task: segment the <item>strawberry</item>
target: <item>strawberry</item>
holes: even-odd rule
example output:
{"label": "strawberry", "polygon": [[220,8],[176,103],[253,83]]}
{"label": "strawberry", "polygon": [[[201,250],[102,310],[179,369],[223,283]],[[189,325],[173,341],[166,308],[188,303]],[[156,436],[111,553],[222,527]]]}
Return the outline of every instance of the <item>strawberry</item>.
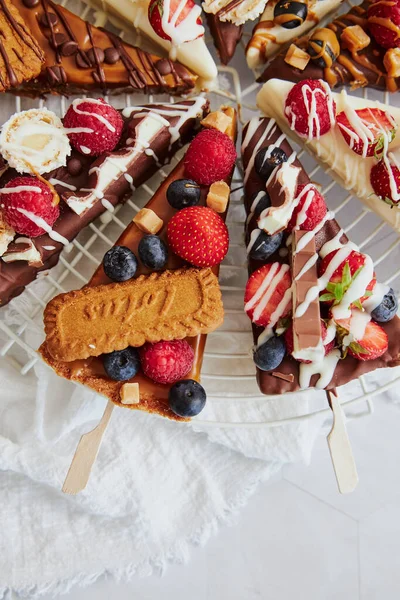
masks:
{"label": "strawberry", "polygon": [[179,8],[179,13],[175,20],[175,14],[181,3],[180,0],[170,0],[169,7],[169,14],[167,18],[167,22],[163,24],[164,9],[165,11],[164,0],[151,0],[148,9],[148,16],[150,24],[157,35],[165,40],[171,41],[176,28],[186,19],[193,10],[193,16],[194,24],[188,23],[185,29],[184,38],[181,37],[182,32],[177,41],[181,43],[193,40],[205,34],[202,25],[202,21],[200,15],[202,10],[191,0],[187,0],[183,7]]}
{"label": "strawberry", "polygon": [[[331,305],[336,305],[340,303],[344,295],[352,283],[358,275],[365,264],[366,256],[358,251],[352,250],[348,256],[336,269],[333,273],[325,289],[320,296],[320,301]],[[368,284],[363,294],[353,305],[362,308],[361,304],[371,295],[376,283],[375,274],[373,278]],[[331,261],[339,250],[339,249],[331,251],[328,255],[324,257],[319,266],[319,276],[323,275],[327,269]]]}
{"label": "strawberry", "polygon": [[336,320],[339,335],[344,344],[344,351],[357,359],[362,361],[375,359],[383,355],[388,348],[388,337],[384,329],[377,323],[369,318],[368,314],[353,308],[351,317],[347,319]]}
{"label": "strawberry", "polygon": [[[293,332],[293,328],[292,323],[285,332],[284,336],[287,352],[289,355],[293,354],[294,348]],[[323,343],[327,335],[327,327],[324,321],[321,318],[321,334],[322,341]],[[332,340],[325,345],[324,343],[325,355],[326,355],[334,348],[335,344],[335,340]],[[299,362],[310,363],[311,361],[296,359]]]}
{"label": "strawberry", "polygon": [[[382,153],[385,143],[385,136],[389,144],[394,139],[397,128],[396,122],[390,114],[377,108],[366,108],[355,111],[359,120],[356,127],[349,120],[344,111],[338,114],[336,118],[340,131],[349,147],[356,153],[365,157],[374,156],[378,158]],[[367,139],[365,141],[361,138],[360,133],[364,135]]]}
{"label": "strawberry", "polygon": [[290,91],[285,102],[285,115],[292,129],[301,137],[310,139],[319,138],[330,130],[335,122],[336,105],[334,101],[328,84],[322,80],[318,80],[308,79],[295,84]]}
{"label": "strawberry", "polygon": [[[286,316],[290,312],[292,299],[289,291],[291,287],[291,281],[290,268],[286,265],[275,262],[266,264],[259,269],[253,272],[248,281],[246,286],[244,299],[245,305],[245,310],[250,319],[256,324],[263,327],[274,326],[279,319]],[[273,322],[270,321],[273,316]]]}
{"label": "strawberry", "polygon": [[207,207],[195,206],[182,209],[173,216],[168,225],[167,232],[168,242],[172,251],[179,256],[190,263],[198,267],[209,267],[219,264],[223,259],[228,251],[229,243],[229,235],[227,227],[221,217],[211,209]]}
{"label": "strawberry", "polygon": [[383,1],[376,1],[369,5],[367,15],[368,30],[378,44],[384,48],[395,48],[400,46],[400,7],[398,2]]}
{"label": "strawberry", "polygon": [[[290,232],[296,226],[302,230],[311,231],[320,223],[327,213],[327,209],[324,198],[312,184],[302,184],[297,187],[296,197],[301,197],[298,204],[293,211],[292,216],[288,224],[287,229]],[[303,215],[303,208],[306,203],[307,207]]]}
{"label": "strawberry", "polygon": [[[400,197],[400,169],[398,166],[387,163],[387,159],[380,161],[371,168],[370,178],[370,182],[375,194],[388,204],[395,206],[399,203]],[[389,171],[388,166],[390,169],[390,173]]]}

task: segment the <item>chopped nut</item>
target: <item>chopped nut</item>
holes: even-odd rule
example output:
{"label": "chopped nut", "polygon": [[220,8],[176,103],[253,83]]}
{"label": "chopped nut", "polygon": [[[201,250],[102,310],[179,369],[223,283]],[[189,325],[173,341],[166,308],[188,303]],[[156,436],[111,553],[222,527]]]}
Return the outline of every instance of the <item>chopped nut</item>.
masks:
{"label": "chopped nut", "polygon": [[140,403],[140,398],[139,383],[124,383],[120,390],[120,395],[121,403],[127,405]]}
{"label": "chopped nut", "polygon": [[157,214],[153,210],[144,208],[143,207],[136,215],[133,220],[133,221],[141,231],[151,234],[155,234],[159,232],[163,226],[163,220],[159,218]]}
{"label": "chopped nut", "polygon": [[201,125],[206,128],[216,129],[222,132],[222,133],[226,133],[227,130],[231,124],[231,118],[222,111],[217,111],[209,113],[201,122]]}
{"label": "chopped nut", "polygon": [[392,48],[387,50],[384,56],[383,60],[384,66],[387,72],[390,77],[400,77],[400,48]]}
{"label": "chopped nut", "polygon": [[362,27],[358,25],[349,26],[344,29],[341,35],[341,41],[342,47],[351,51],[352,52],[357,52],[367,47],[370,43],[370,38]]}
{"label": "chopped nut", "polygon": [[307,65],[310,59],[310,55],[306,52],[294,44],[291,44],[287,52],[284,61],[290,65],[303,71]]}
{"label": "chopped nut", "polygon": [[211,184],[207,197],[206,202],[208,207],[212,209],[218,213],[224,213],[226,210],[229,198],[230,193],[230,189],[228,185],[223,181],[219,181]]}

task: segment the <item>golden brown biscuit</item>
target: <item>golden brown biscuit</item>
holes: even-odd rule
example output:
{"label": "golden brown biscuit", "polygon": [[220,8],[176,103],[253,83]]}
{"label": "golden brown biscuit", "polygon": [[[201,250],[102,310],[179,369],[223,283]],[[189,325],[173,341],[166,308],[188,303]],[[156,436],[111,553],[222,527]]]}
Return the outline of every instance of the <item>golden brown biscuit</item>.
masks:
{"label": "golden brown biscuit", "polygon": [[47,305],[44,315],[47,349],[53,358],[68,362],[95,356],[132,346],[139,347],[148,342],[154,343],[163,340],[171,340],[194,336],[212,331],[223,322],[223,308],[220,289],[217,278],[210,269],[198,269],[188,268],[141,276],[126,282],[84,288],[57,296]]}

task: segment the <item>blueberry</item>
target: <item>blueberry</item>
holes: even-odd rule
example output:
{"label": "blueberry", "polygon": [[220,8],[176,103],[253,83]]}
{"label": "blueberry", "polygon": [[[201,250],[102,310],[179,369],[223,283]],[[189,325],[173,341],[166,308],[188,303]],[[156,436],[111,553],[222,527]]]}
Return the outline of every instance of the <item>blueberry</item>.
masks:
{"label": "blueberry", "polygon": [[164,268],[168,259],[168,250],[166,244],[156,235],[146,235],[141,240],[138,247],[139,258],[145,266],[153,270],[159,270]]}
{"label": "blueberry", "polygon": [[266,181],[270,176],[275,167],[276,167],[287,161],[287,155],[281,148],[268,146],[258,151],[256,155],[255,162],[255,168],[256,172],[260,177]]}
{"label": "blueberry", "polygon": [[278,367],[281,363],[286,353],[286,348],[284,340],[282,336],[279,337],[273,336],[257,348],[254,353],[253,360],[258,368],[263,371],[269,371]]}
{"label": "blueberry", "polygon": [[117,381],[125,381],[130,379],[136,375],[140,367],[140,361],[138,352],[135,348],[129,347],[126,349],[109,353],[102,356],[103,364],[105,371],[110,378]]}
{"label": "blueberry", "polygon": [[172,207],[178,210],[191,206],[194,206],[198,204],[200,199],[200,186],[195,181],[188,179],[180,179],[172,182],[167,189],[167,200]]}
{"label": "blueberry", "polygon": [[138,264],[136,257],[130,249],[124,246],[113,246],[105,255],[103,259],[103,266],[105,274],[114,281],[119,282],[125,281],[130,279],[135,276]]}
{"label": "blueberry", "polygon": [[169,392],[169,405],[172,411],[177,415],[183,417],[192,417],[200,413],[204,407],[206,402],[206,393],[203,387],[197,382],[191,379],[179,381],[172,386]]}
{"label": "blueberry", "polygon": [[261,231],[252,246],[249,253],[249,257],[254,260],[264,260],[270,257],[281,245],[283,237],[283,232],[280,232],[271,236],[264,231]]}
{"label": "blueberry", "polygon": [[394,291],[391,287],[387,294],[383,298],[382,302],[371,312],[371,316],[375,321],[380,322],[387,322],[391,320],[396,315],[398,308],[398,301]]}
{"label": "blueberry", "polygon": [[262,211],[271,206],[271,202],[270,197],[268,193],[263,191],[261,192],[257,192],[252,195],[250,202],[250,210],[252,207],[257,197],[258,198],[257,203],[254,209],[253,213],[255,217],[258,217]]}

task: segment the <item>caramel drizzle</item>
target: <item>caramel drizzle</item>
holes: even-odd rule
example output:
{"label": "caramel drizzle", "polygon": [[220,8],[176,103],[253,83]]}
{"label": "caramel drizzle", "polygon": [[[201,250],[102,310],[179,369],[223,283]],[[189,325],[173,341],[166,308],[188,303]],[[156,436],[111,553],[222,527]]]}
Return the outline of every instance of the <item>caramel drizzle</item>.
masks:
{"label": "caramel drizzle", "polygon": [[[341,53],[337,59],[337,63],[350,73],[352,77],[359,86],[366,86],[368,83],[368,79],[363,71],[357,68],[357,63],[377,76],[373,85],[378,85],[383,77],[386,83],[386,87],[392,91],[396,91],[398,88],[394,77],[390,77],[386,74],[364,54],[353,51],[349,51],[351,58]],[[335,33],[339,40],[341,33],[347,26],[355,24],[359,25],[365,30],[367,25],[365,2],[363,6],[354,6],[349,13],[340,16],[327,26]],[[336,85],[339,77],[343,82],[343,77],[336,65],[324,69],[324,76],[330,85]],[[399,33],[400,37],[400,28],[388,21],[389,24],[388,28]],[[393,1],[382,0],[378,3],[393,5]],[[370,21],[375,22],[373,16]],[[385,26],[387,26],[386,19]]]}

